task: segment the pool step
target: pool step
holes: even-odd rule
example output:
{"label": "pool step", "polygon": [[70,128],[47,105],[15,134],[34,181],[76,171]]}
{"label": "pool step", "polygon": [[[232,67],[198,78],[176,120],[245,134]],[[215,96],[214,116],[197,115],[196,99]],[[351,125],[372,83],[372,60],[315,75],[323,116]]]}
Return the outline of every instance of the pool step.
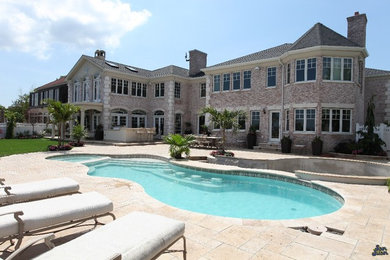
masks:
{"label": "pool step", "polygon": [[270,143],[259,143],[259,145],[258,146],[254,146],[253,149],[271,150],[277,151],[281,150],[281,148],[280,143],[274,143],[268,142]]}

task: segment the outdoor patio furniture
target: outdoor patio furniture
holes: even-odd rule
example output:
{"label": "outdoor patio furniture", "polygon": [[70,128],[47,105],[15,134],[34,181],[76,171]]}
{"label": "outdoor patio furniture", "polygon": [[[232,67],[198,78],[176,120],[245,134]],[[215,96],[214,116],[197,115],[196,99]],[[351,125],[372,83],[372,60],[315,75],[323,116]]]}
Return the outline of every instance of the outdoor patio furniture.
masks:
{"label": "outdoor patio furniture", "polygon": [[109,215],[115,219],[114,215],[110,213],[113,209],[113,203],[103,195],[96,192],[88,192],[88,193],[68,195],[52,198],[12,204],[0,207],[0,242],[15,239],[19,239],[15,247],[17,249],[20,245],[24,236],[38,234],[48,230],[66,226],[68,228],[79,225],[85,221],[91,219],[95,219],[95,225],[100,224],[96,218]]}
{"label": "outdoor patio furniture", "polygon": [[[84,260],[109,259],[155,259],[163,253],[174,252],[182,252],[184,260],[186,257],[186,243],[184,235],[185,224],[183,222],[157,215],[141,212],[133,212],[88,233],[87,233],[68,242],[52,249],[40,255],[36,259],[80,259]],[[180,239],[183,239],[183,250],[166,250]]]}
{"label": "outdoor patio furniture", "polygon": [[57,178],[49,179],[38,181],[15,184],[6,185],[4,179],[0,179],[0,205],[16,203],[17,202],[30,201],[74,193],[77,193],[79,190],[79,185],[75,180],[68,178],[65,177],[61,178]]}

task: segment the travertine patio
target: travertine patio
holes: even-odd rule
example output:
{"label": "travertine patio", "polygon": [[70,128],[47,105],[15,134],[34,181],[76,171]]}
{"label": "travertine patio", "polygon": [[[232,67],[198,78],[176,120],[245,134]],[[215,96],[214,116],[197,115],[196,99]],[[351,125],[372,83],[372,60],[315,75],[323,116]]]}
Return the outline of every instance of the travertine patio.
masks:
{"label": "travertine patio", "polygon": [[[92,177],[87,175],[88,168],[82,164],[49,160],[44,158],[59,153],[42,152],[4,157],[0,158],[1,177],[6,179],[7,183],[14,183],[63,176],[71,177],[80,183],[82,192],[95,190],[109,197],[114,203],[114,212],[115,216],[121,216],[135,210],[145,211],[170,217],[185,221],[188,253],[188,259],[366,259],[372,257],[373,250],[377,244],[390,248],[390,195],[385,186],[356,185],[325,182],[317,182],[338,191],[345,198],[345,205],[337,212],[319,217],[305,219],[282,221],[256,220],[247,220],[219,217],[195,213],[171,207],[160,202],[146,194],[140,185],[126,180]],[[150,154],[168,157],[168,146],[163,144],[140,146],[128,146],[94,145],[90,144],[85,147],[77,148],[65,153],[122,154]],[[319,224],[345,231],[343,235],[333,234],[326,231],[321,237],[289,228],[293,226],[303,226]],[[270,159],[293,155],[288,155],[245,150],[233,150],[237,157],[247,158]],[[67,239],[68,235],[88,228],[79,228],[58,233],[55,237],[59,237],[58,244]],[[25,252],[25,258],[35,255],[42,250],[46,250],[41,244]],[[189,161],[190,164],[213,168],[236,168],[199,162]],[[159,259],[181,259],[181,254],[164,254]],[[192,149],[192,155],[206,155],[211,151],[207,150]],[[9,245],[6,243],[0,246],[1,251]],[[376,256],[382,260],[390,256]]]}

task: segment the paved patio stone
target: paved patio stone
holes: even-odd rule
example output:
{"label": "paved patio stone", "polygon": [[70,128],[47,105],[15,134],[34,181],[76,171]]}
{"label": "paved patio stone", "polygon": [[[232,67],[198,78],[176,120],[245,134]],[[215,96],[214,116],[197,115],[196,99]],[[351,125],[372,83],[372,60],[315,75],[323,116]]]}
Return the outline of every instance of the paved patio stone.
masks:
{"label": "paved patio stone", "polygon": [[[168,146],[163,144],[138,146],[87,145],[83,147],[75,148],[68,152],[43,152],[0,157],[0,174],[8,184],[64,176],[72,178],[80,183],[81,193],[94,190],[108,196],[114,203],[114,214],[119,217],[136,210],[148,212],[182,220],[186,223],[186,231],[188,254],[188,259],[285,259],[325,259],[329,260],[348,259],[370,259],[372,251],[377,243],[390,249],[390,196],[385,186],[356,185],[317,181],[313,182],[326,186],[340,193],[345,199],[345,204],[340,210],[323,216],[293,220],[258,220],[218,217],[175,208],[160,202],[147,194],[141,185],[127,180],[87,176],[88,167],[77,163],[55,161],[44,159],[48,156],[64,154],[99,154],[110,155],[151,154],[168,158]],[[291,158],[300,156],[275,153],[267,153],[260,151],[232,150],[238,158],[264,159]],[[327,232],[317,236],[302,232],[288,227],[306,226],[311,224],[323,225],[345,231],[344,235],[338,235]],[[85,227],[74,230],[68,230],[56,234],[56,243],[62,243],[77,235],[76,231],[86,231],[90,229]],[[228,166],[209,164],[197,161],[182,161],[181,163],[204,168],[219,169],[240,169],[234,166]],[[40,244],[26,251],[24,258],[28,258],[48,249]],[[211,150],[193,149],[192,156],[207,156]],[[159,259],[181,259],[181,255],[176,253],[162,255]],[[4,250],[9,245],[5,244],[0,245],[0,250]],[[106,223],[112,221],[109,217],[101,220]],[[182,242],[178,242],[173,248],[180,248]],[[374,259],[389,259],[385,256]],[[295,176],[291,173],[284,173],[289,176]],[[277,174],[285,174],[279,170]]]}

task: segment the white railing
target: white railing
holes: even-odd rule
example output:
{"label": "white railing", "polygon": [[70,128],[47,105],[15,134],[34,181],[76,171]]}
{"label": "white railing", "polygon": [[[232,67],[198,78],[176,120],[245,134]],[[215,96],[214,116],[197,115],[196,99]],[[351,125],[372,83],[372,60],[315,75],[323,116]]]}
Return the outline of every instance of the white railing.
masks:
{"label": "white railing", "polygon": [[[389,151],[390,151],[390,127],[382,123],[380,125],[375,127],[374,129],[374,133],[378,134],[378,135],[386,144],[386,146],[382,146],[383,149]],[[361,137],[358,133],[358,131],[365,131],[365,129],[364,125],[361,125],[357,123],[356,126],[356,141],[358,141]]]}

